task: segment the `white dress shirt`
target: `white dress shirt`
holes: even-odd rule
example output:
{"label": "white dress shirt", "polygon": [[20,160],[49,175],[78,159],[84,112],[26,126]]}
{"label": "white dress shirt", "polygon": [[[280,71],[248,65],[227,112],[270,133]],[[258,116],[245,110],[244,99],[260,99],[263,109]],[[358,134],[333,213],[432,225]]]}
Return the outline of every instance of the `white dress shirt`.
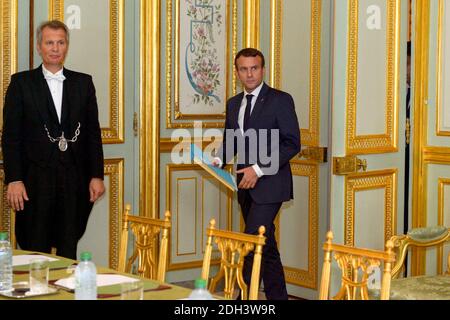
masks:
{"label": "white dress shirt", "polygon": [[59,122],[61,123],[62,98],[63,92],[63,82],[65,78],[63,74],[63,68],[54,74],[48,70],[42,64],[42,70],[45,77],[52,96]]}
{"label": "white dress shirt", "polygon": [[257,100],[259,94],[262,88],[263,84],[263,81],[261,84],[250,93],[248,93],[244,88],[244,95],[241,104],[238,117],[238,122],[239,126],[241,129],[242,134],[244,134],[243,126],[245,111],[247,103],[247,98],[245,97],[249,94],[253,94],[251,105],[250,115],[253,110]]}
{"label": "white dress shirt", "polygon": [[[250,93],[248,93],[244,88],[244,94],[239,111],[238,120],[238,124],[243,135],[244,133],[243,126],[245,111],[247,103],[247,98],[245,97],[249,94],[253,95],[251,104],[251,108],[250,115],[253,110],[260,92],[264,83],[265,82],[261,82],[261,84]],[[259,164],[254,164],[252,167],[259,178],[263,176],[264,174],[258,165]],[[215,158],[219,163],[220,168],[223,164],[221,159],[219,158]]]}

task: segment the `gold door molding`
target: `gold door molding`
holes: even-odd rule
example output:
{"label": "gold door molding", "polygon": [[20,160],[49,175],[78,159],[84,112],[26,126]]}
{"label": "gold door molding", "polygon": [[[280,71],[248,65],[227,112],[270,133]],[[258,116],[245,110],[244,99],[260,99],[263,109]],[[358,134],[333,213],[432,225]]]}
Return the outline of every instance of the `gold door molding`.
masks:
{"label": "gold door molding", "polygon": [[399,101],[398,97],[399,89],[399,62],[400,57],[399,53],[400,39],[400,0],[386,0],[387,4],[387,50],[386,54],[387,60],[386,70],[387,84],[386,92],[387,96],[386,105],[386,134],[362,135],[357,135],[356,130],[357,125],[356,120],[357,107],[358,65],[358,42],[359,0],[349,0],[349,5],[348,9],[349,13],[348,49],[347,82],[347,111],[346,154],[350,155],[355,154],[372,154],[398,151],[398,115]]}
{"label": "gold door molding", "polygon": [[428,163],[443,164],[450,165],[450,148],[446,147],[441,147],[427,146],[422,149],[423,157],[423,161],[426,165]]}
{"label": "gold door molding", "polygon": [[243,47],[251,47],[259,49],[260,47],[260,0],[244,0],[243,27],[244,25],[243,42]]}
{"label": "gold door molding", "polygon": [[[110,95],[110,103],[109,107],[110,111],[109,128],[101,128],[102,140],[104,144],[120,144],[124,142],[124,35],[125,31],[124,22],[124,0],[109,0],[109,4],[110,10],[109,14],[110,20],[109,30],[110,48],[110,78],[104,81],[109,81]],[[49,18],[64,21],[64,0],[49,0]]]}
{"label": "gold door molding", "polygon": [[170,138],[160,138],[159,149],[160,153],[171,153],[175,148],[179,146],[180,142],[186,149],[190,148],[191,142],[202,146],[202,150],[209,146],[213,146],[219,148],[223,140],[222,136],[221,138],[212,137],[203,137],[202,140],[193,138],[194,139],[190,139],[184,138],[179,141],[173,140]]}
{"label": "gold door molding", "polygon": [[64,20],[64,0],[49,0],[49,17],[50,19],[54,19],[62,21]]}
{"label": "gold door molding", "polygon": [[[319,217],[319,165],[316,163],[308,161],[292,161],[291,166],[293,175],[296,176],[308,177],[309,181],[309,194],[307,200],[309,204],[308,234],[308,270],[303,270],[292,267],[284,267],[286,282],[289,283],[312,289],[317,289],[318,259],[318,239]],[[292,248],[296,248],[295,244]],[[279,240],[279,235],[276,236]]]}
{"label": "gold door molding", "polygon": [[[319,146],[320,132],[321,76],[321,37],[322,9],[321,0],[311,0],[311,29],[310,52],[310,83],[309,128],[301,128],[301,143],[305,146]],[[270,57],[271,61],[270,66],[270,82],[273,87],[281,89],[282,85],[282,76],[281,72],[282,58],[282,34],[283,0],[271,0],[271,32],[270,47],[271,52]]]}
{"label": "gold door molding", "polygon": [[345,214],[344,221],[345,231],[344,235],[345,239],[345,245],[353,246],[355,245],[354,240],[355,230],[354,226],[355,220],[355,200],[356,192],[360,191],[378,189],[385,189],[385,206],[384,210],[385,214],[384,221],[384,243],[390,239],[390,237],[396,234],[396,219],[397,188],[397,179],[398,169],[387,169],[389,170],[375,171],[363,173],[352,174],[345,177]]}
{"label": "gold door molding", "polygon": [[445,13],[444,12],[444,0],[439,0],[438,19],[438,24],[437,47],[437,73],[436,84],[437,89],[436,96],[436,110],[437,114],[436,125],[436,136],[450,136],[450,131],[441,130],[440,123],[441,125],[442,112],[441,108],[443,105],[441,97],[442,97],[442,86],[441,84],[442,76],[444,73],[442,69],[443,63],[443,56],[442,52],[443,48],[443,26]]}
{"label": "gold door molding", "polygon": [[[444,38],[444,23],[445,13],[444,0],[439,0],[438,5],[438,15],[437,54],[436,59],[437,63],[436,72],[437,77],[436,80],[436,111],[437,115],[436,122],[436,135],[450,137],[450,130],[443,130],[441,127],[441,121],[443,117],[442,110],[444,103],[443,104],[442,75],[444,74],[444,70],[442,70],[444,58],[443,51],[443,43],[448,40]],[[446,55],[448,58],[448,53]],[[448,31],[445,33],[448,34]],[[445,82],[448,83],[448,80]]]}
{"label": "gold door molding", "polygon": [[[194,128],[193,120],[203,120],[202,124],[204,128],[221,128],[224,126],[225,112],[225,101],[223,102],[224,108],[222,113],[208,114],[183,114],[180,108],[180,71],[181,67],[180,58],[180,32],[187,32],[184,30],[180,30],[180,0],[167,0],[166,9],[166,111],[166,129],[187,128]],[[232,95],[236,95],[236,79],[233,70],[233,63],[230,62],[237,52],[237,25],[238,21],[237,16],[237,0],[225,0],[226,10],[225,26],[226,32],[226,50],[224,67],[226,68],[225,77],[225,99]],[[230,79],[231,78],[232,87],[230,91]],[[230,4],[231,6],[231,17],[230,14]],[[231,37],[231,43],[228,42]]]}
{"label": "gold door molding", "polygon": [[[10,81],[11,75],[17,72],[17,51],[18,9],[18,0],[3,0],[0,5],[0,42],[1,46],[0,65],[0,75],[1,73],[0,88],[1,97],[0,104],[0,111],[3,110],[4,97]],[[0,121],[3,121],[3,112],[0,112]],[[0,159],[2,159],[2,154],[0,154]],[[1,135],[1,128],[0,130],[0,137]]]}
{"label": "gold door molding", "polygon": [[[176,233],[181,232],[178,224],[179,220],[178,218],[180,214],[178,204],[175,209],[172,206],[172,198],[174,187],[172,184],[172,177],[175,172],[204,171],[201,167],[195,164],[168,164],[166,167],[166,210],[172,211],[172,221],[177,221],[176,228],[172,228],[169,240],[169,248],[171,248],[175,231]],[[204,233],[208,224],[205,218],[204,201],[205,186],[204,182],[207,180],[214,180],[209,177],[205,177],[202,182],[201,187],[201,196],[202,202],[199,206],[196,200],[195,207],[195,212],[198,212],[199,208],[201,209],[201,230],[197,230],[198,225],[197,222],[198,217],[196,215],[195,227],[197,232],[193,236],[197,239],[197,233],[201,236],[201,242],[200,247],[203,252],[204,245]],[[226,211],[221,210],[221,205],[219,202],[219,214],[218,221],[220,221],[224,218],[222,214],[225,214],[226,225],[226,229],[230,230],[232,226],[233,204],[233,193],[227,189],[227,204]],[[180,270],[201,267],[202,263],[201,259],[193,261],[177,263],[173,262],[172,254],[170,250],[169,255],[169,263],[168,270]],[[198,176],[192,175],[193,176],[178,178],[177,181],[194,180],[197,185],[198,183]],[[179,194],[178,183],[176,189],[176,201],[179,202]],[[194,255],[199,253],[195,251],[195,252],[184,254],[177,254],[177,256],[186,255]],[[178,251],[178,242],[179,236],[175,236],[177,240],[176,247]],[[196,190],[194,195],[196,199],[198,190]],[[227,169],[231,172],[231,166]],[[214,264],[218,262],[218,260],[214,260]]]}
{"label": "gold door molding", "polygon": [[[424,166],[422,182],[422,188],[424,195],[428,195],[428,166],[433,164],[438,165],[445,165],[450,166],[450,148],[444,147],[433,147],[429,146],[423,148],[423,162]],[[444,192],[444,188],[450,185],[450,179],[442,177],[438,179],[438,190],[437,201],[438,208],[437,217],[438,225],[444,225],[444,219],[445,215],[444,208],[445,201]],[[425,274],[426,268],[426,258],[423,252],[419,251],[413,251],[413,258],[417,259],[412,266],[412,273],[415,275],[420,275]],[[437,274],[442,274],[443,268],[442,270],[444,255],[444,249],[443,246],[437,249]],[[424,212],[421,217],[424,221],[425,225],[428,218],[428,212]],[[424,196],[422,202],[425,208],[427,208],[428,198]]]}
{"label": "gold door molding", "polygon": [[2,19],[0,25],[0,32],[1,54],[0,58],[1,64],[1,74],[2,78],[0,84],[1,100],[0,105],[3,110],[3,101],[7,88],[9,84],[11,75],[17,71],[17,19],[18,12],[17,3],[18,0],[6,0],[1,2],[0,9],[0,15]]}
{"label": "gold door molding", "polygon": [[[445,187],[450,187],[450,178],[439,178],[438,181],[438,225],[443,226],[444,224],[444,211],[445,199],[444,195]],[[443,274],[443,268],[444,250],[444,246],[440,246],[437,250],[437,268],[436,273],[439,274]],[[450,165],[450,160],[449,163]]]}
{"label": "gold door molding", "polygon": [[142,215],[154,218],[159,217],[160,171],[160,154],[159,149],[160,131],[160,54],[161,44],[160,40],[161,26],[160,20],[161,8],[161,4],[160,0],[140,0],[140,122],[139,120],[141,130],[139,135],[140,151],[140,175],[139,179],[140,187],[140,205],[139,209]]}
{"label": "gold door molding", "polygon": [[124,185],[124,159],[105,159],[104,169],[105,173],[105,176],[109,176],[109,185],[107,189],[109,192],[109,245],[110,243],[109,252],[109,267],[117,270],[118,266],[118,262],[120,245],[120,235],[123,211]]}
{"label": "gold door molding", "polygon": [[270,24],[271,28],[270,41],[270,85],[275,88],[281,89],[281,78],[282,74],[281,70],[282,42],[282,29],[283,7],[283,0],[271,0],[270,17]]}
{"label": "gold door molding", "polygon": [[[192,235],[194,239],[195,247],[194,251],[188,252],[183,253],[179,252],[180,226],[180,218],[179,220],[180,214],[180,192],[179,188],[181,183],[187,181],[193,181],[196,187],[199,180],[197,177],[188,177],[186,178],[178,178],[176,181],[176,209],[169,206],[167,207],[170,212],[172,212],[172,216],[176,218],[176,230],[177,234],[176,239],[176,256],[185,256],[196,255],[198,254],[197,249],[197,234],[196,232]],[[195,207],[194,212],[197,213],[198,209],[197,195],[198,191],[195,187],[195,191],[193,195],[195,202]],[[197,215],[195,215],[194,228],[196,230],[198,223],[197,219]],[[169,180],[169,185],[171,185],[171,180]],[[171,196],[169,193],[169,197]],[[171,261],[171,259],[168,260]],[[203,221],[203,216],[202,218]],[[202,214],[203,215],[203,211]]]}

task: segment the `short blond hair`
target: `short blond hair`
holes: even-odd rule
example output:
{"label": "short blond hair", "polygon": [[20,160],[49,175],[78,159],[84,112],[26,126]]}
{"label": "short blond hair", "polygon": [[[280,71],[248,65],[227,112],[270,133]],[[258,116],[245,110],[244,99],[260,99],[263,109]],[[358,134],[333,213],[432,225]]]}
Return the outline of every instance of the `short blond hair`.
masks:
{"label": "short blond hair", "polygon": [[58,20],[51,20],[49,21],[45,21],[41,23],[38,27],[36,31],[36,35],[37,43],[41,45],[42,39],[42,35],[43,29],[47,27],[56,30],[60,29],[64,30],[66,36],[65,36],[67,44],[69,44],[69,40],[70,36],[69,34],[69,30],[66,24]]}

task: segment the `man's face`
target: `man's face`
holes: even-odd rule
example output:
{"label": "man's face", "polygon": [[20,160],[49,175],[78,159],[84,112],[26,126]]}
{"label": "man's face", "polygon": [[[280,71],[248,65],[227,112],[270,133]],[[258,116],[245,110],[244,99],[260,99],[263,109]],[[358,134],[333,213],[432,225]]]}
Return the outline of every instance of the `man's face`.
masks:
{"label": "man's face", "polygon": [[260,85],[263,80],[265,69],[262,65],[262,60],[260,56],[252,57],[248,57],[240,56],[236,61],[236,72],[237,76],[242,83],[246,91],[246,92],[250,93],[256,88]]}
{"label": "man's face", "polygon": [[50,71],[55,72],[59,70],[63,65],[68,49],[68,44],[66,40],[66,35],[64,29],[53,29],[46,26],[42,31],[42,42],[37,44],[37,50],[42,58],[44,66]]}

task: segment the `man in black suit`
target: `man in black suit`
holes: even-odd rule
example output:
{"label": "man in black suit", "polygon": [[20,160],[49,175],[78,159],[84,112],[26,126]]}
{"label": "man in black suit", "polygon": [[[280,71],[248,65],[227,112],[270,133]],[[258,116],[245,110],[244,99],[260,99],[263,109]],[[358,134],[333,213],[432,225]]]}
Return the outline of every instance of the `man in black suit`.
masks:
{"label": "man in black suit", "polygon": [[[235,58],[235,65],[236,73],[244,88],[244,92],[229,99],[226,108],[225,132],[223,143],[213,164],[221,167],[232,159],[237,153],[238,157],[237,171],[238,193],[238,199],[245,223],[245,233],[252,234],[257,234],[258,228],[263,224],[266,229],[266,244],[263,249],[262,272],[262,277],[267,300],[288,299],[283,269],[275,237],[275,230],[274,221],[283,202],[293,199],[293,180],[289,161],[300,152],[300,131],[293,99],[289,94],[270,87],[263,82],[265,70],[265,62],[263,54],[258,50],[251,48],[247,48],[240,51]],[[248,285],[250,281],[253,253],[245,258],[244,269],[244,280]]]}
{"label": "man in black suit", "polygon": [[69,31],[66,25],[59,21],[46,21],[37,28],[37,49],[44,63],[36,69],[15,74],[11,78],[11,82],[7,90],[4,104],[2,146],[8,203],[16,212],[16,238],[21,249],[45,252],[50,252],[52,247],[56,247],[58,255],[75,259],[78,241],[84,233],[93,204],[105,191],[104,183],[103,154],[96,96],[91,76],[62,68],[68,50],[69,40]]}

